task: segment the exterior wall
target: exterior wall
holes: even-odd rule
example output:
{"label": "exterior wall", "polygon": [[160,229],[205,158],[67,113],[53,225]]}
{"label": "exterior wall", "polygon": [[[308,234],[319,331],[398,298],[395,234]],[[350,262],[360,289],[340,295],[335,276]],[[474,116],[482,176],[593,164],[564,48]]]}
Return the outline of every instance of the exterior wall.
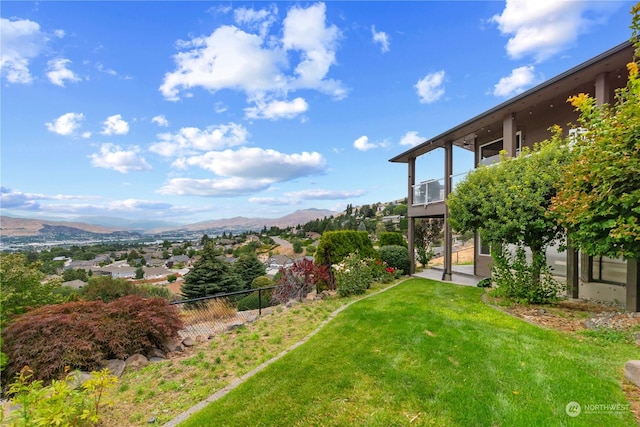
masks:
{"label": "exterior wall", "polygon": [[412,218],[431,217],[444,217],[446,206],[444,202],[438,202],[436,203],[432,203],[425,206],[408,206],[408,216]]}
{"label": "exterior wall", "polygon": [[598,301],[609,302],[624,306],[626,305],[626,286],[609,284],[597,282],[583,282],[581,281],[579,285],[579,298],[584,299],[592,299]]}
{"label": "exterior wall", "polygon": [[478,254],[476,247],[474,266],[474,275],[482,277],[489,277],[491,274],[492,260],[491,256],[487,255],[482,255]]}

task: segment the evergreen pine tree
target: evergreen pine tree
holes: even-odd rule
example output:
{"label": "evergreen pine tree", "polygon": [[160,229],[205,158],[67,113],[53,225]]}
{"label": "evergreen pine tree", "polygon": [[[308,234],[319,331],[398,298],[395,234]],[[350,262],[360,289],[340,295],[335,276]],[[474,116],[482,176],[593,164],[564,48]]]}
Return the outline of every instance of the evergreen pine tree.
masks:
{"label": "evergreen pine tree", "polygon": [[219,293],[233,292],[243,289],[244,282],[241,277],[231,270],[231,266],[224,260],[215,255],[214,245],[210,244],[203,249],[202,258],[196,262],[194,266],[185,276],[181,291],[184,299],[190,299],[213,295]]}
{"label": "evergreen pine tree", "polygon": [[254,252],[250,254],[242,254],[233,265],[232,270],[241,277],[244,285],[244,289],[250,289],[254,279],[265,274],[266,270],[264,265],[258,259]]}

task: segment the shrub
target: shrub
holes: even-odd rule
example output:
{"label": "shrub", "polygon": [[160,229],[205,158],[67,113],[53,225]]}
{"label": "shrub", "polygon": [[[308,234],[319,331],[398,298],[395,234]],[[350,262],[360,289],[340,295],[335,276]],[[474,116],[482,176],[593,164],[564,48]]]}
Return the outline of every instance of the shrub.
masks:
{"label": "shrub", "polygon": [[379,259],[366,259],[367,262],[370,267],[373,281],[379,281],[383,283],[390,283],[395,277],[395,271],[396,271],[393,267],[389,267],[385,262]]}
{"label": "shrub", "polygon": [[315,258],[318,263],[328,266],[339,263],[346,257],[353,253],[358,253],[363,257],[375,257],[376,253],[368,234],[366,231],[342,230],[338,231],[329,231],[323,233],[316,250]]}
{"label": "shrub", "polygon": [[494,254],[494,261],[491,277],[497,287],[494,291],[493,295],[506,297],[522,303],[543,304],[557,300],[559,293],[565,288],[562,284],[553,279],[550,267],[546,265],[546,259],[542,257],[534,258],[531,264],[527,263],[525,248],[518,246],[514,255],[504,250],[499,253]]}
{"label": "shrub", "polygon": [[407,247],[407,243],[404,239],[402,233],[398,232],[381,232],[379,238],[379,246],[388,246],[392,245],[403,246]]}
{"label": "shrub", "polygon": [[302,299],[310,292],[315,289],[318,284],[329,280],[329,270],[327,266],[316,264],[307,259],[302,259],[297,261],[290,267],[286,269],[282,268],[279,270],[280,275],[277,283],[278,287],[273,290],[272,298],[275,303],[284,303],[291,299]]}
{"label": "shrub", "polygon": [[[262,290],[260,295],[256,292],[251,293],[238,301],[237,307],[238,311],[252,310],[267,307],[271,305],[272,295],[273,289],[269,289],[267,290]],[[267,276],[259,276],[252,281],[251,288],[254,289],[269,287],[273,286],[273,281]]]}
{"label": "shrub", "polygon": [[394,268],[395,270],[399,270],[403,273],[408,273],[410,269],[410,261],[408,252],[407,248],[402,246],[392,245],[390,246],[381,246],[378,252],[380,259],[386,263],[390,267]]}
{"label": "shrub", "polygon": [[251,284],[251,288],[254,289],[273,286],[273,282],[268,276],[264,275],[262,276],[256,277]]}
{"label": "shrub", "polygon": [[82,301],[41,307],[23,315],[2,332],[4,348],[9,360],[4,378],[11,378],[25,365],[31,366],[35,373],[36,379],[45,380],[59,378],[64,372],[65,366],[86,371],[91,371],[100,368],[104,360],[113,358],[124,359],[135,353],[146,353],[155,347],[161,347],[167,338],[174,337],[183,325],[177,309],[162,298],[144,299],[138,296],[127,296],[108,303],[100,301]]}
{"label": "shrub", "polygon": [[334,271],[338,295],[343,297],[365,293],[370,286],[373,280],[372,269],[366,261],[356,254],[352,254],[345,258],[343,262],[333,267]]}
{"label": "shrub", "polygon": [[118,380],[106,370],[91,373],[91,378],[82,384],[81,388],[73,387],[74,373],[59,381],[55,380],[46,388],[40,380],[32,381],[33,372],[27,365],[16,376],[15,380],[9,387],[8,394],[11,395],[11,403],[20,406],[17,410],[10,412],[6,420],[10,426],[52,426],[57,425],[82,427],[96,425],[101,419],[99,412],[104,404],[102,400],[104,393],[115,385]]}
{"label": "shrub", "polygon": [[109,302],[125,296],[136,295],[146,298],[151,297],[159,297],[167,299],[171,299],[171,294],[166,288],[158,286],[148,285],[137,285],[124,279],[116,278],[109,276],[100,276],[98,277],[92,277],[87,285],[82,288],[79,292],[82,298],[89,301],[100,300],[104,302]]}
{"label": "shrub", "polygon": [[[255,310],[261,308],[265,308],[271,306],[272,290],[264,290],[262,291],[255,291],[248,295],[238,301],[237,306],[237,311]],[[259,292],[262,294],[259,296]]]}

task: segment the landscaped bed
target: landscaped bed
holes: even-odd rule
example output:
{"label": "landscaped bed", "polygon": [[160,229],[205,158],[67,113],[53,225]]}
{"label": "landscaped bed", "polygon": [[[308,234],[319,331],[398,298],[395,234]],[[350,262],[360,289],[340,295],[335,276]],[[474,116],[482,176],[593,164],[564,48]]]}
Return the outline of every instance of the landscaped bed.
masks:
{"label": "landscaped bed", "polygon": [[[184,426],[237,425],[376,425],[500,425],[507,426],[558,425],[629,426],[635,423],[624,389],[623,366],[626,361],[638,357],[638,349],[633,343],[610,341],[587,335],[576,335],[538,327],[495,309],[481,301],[482,290],[420,279],[411,279],[395,288],[357,303],[344,311],[308,342],[256,375],[221,399],[190,418]],[[567,414],[567,406],[573,401],[579,404],[582,411],[576,418]]]}

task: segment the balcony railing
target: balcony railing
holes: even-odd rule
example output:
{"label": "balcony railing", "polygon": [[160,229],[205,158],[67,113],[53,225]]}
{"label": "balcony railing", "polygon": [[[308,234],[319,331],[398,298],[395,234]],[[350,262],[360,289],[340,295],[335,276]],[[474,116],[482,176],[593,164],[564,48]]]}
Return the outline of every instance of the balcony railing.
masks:
{"label": "balcony railing", "polygon": [[[423,181],[413,186],[413,194],[412,205],[414,206],[427,205],[432,203],[443,202],[445,199],[445,177],[438,179],[434,179]],[[466,176],[469,171],[463,173],[454,175],[451,176],[452,184],[452,191],[458,183]]]}

